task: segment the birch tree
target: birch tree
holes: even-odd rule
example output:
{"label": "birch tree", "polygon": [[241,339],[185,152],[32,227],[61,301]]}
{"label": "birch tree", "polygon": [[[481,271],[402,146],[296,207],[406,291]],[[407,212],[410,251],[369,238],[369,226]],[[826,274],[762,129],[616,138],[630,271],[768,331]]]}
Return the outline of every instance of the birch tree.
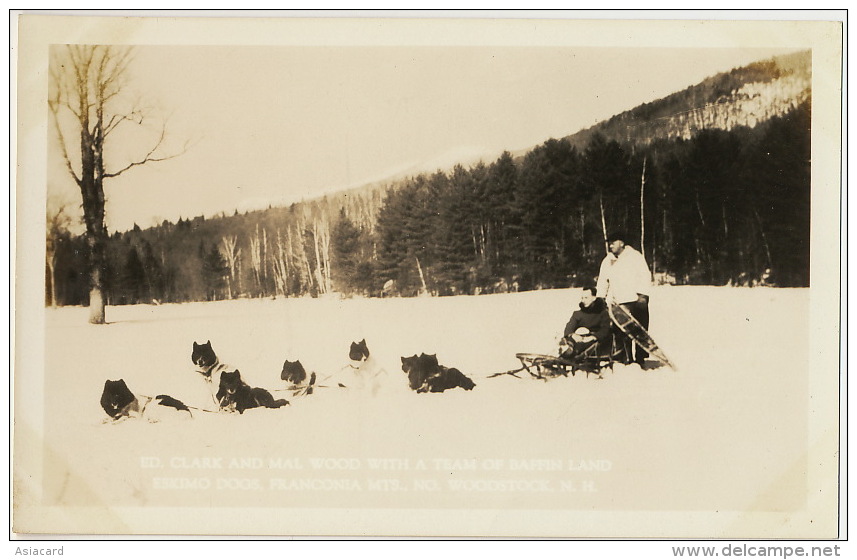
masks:
{"label": "birch tree", "polygon": [[[231,299],[234,297],[233,290],[233,286],[239,278],[238,269],[240,265],[240,258],[241,250],[237,246],[237,236],[223,236],[220,243],[220,252],[224,257],[228,268],[227,285],[227,299]],[[240,285],[236,285],[236,294],[240,292]]]}
{"label": "birch tree", "polygon": [[332,292],[332,286],[330,264],[330,230],[327,216],[321,211],[318,216],[313,221],[312,230],[315,254],[316,265],[315,274],[319,292],[323,294]]}
{"label": "birch tree", "polygon": [[272,258],[272,263],[276,290],[278,295],[287,296],[289,291],[290,270],[291,248],[291,239],[289,235],[284,239],[278,228],[276,238],[276,251]]}
{"label": "birch tree", "polygon": [[266,278],[265,261],[266,231],[262,228],[261,233],[258,223],[255,230],[255,235],[250,237],[249,243],[250,253],[250,264],[257,290],[257,294],[261,297],[265,295],[265,284]]}
{"label": "birch tree", "polygon": [[56,269],[58,262],[58,249],[63,240],[67,240],[69,235],[69,227],[73,221],[68,212],[68,204],[49,199],[46,217],[46,264],[48,271],[50,286],[49,290],[51,306],[57,307],[57,286]]}

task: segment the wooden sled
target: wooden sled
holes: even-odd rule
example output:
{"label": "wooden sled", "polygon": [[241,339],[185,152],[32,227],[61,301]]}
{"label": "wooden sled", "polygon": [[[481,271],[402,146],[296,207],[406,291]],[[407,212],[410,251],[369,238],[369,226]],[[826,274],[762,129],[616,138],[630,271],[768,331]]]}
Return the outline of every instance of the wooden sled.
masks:
{"label": "wooden sled", "polygon": [[517,373],[525,371],[533,378],[545,381],[558,377],[574,376],[578,371],[586,371],[587,377],[592,373],[600,377],[602,368],[607,364],[612,371],[612,360],[610,356],[606,356],[583,354],[576,359],[572,360],[557,356],[531,353],[517,353],[516,357],[522,364],[521,368],[489,375],[489,378],[504,375],[510,375],[520,378]]}
{"label": "wooden sled", "polygon": [[663,351],[655,342],[646,330],[630,313],[628,309],[619,304],[611,304],[608,309],[611,320],[616,325],[637,344],[645,350],[651,355],[657,358],[675,371],[677,371],[676,366],[671,362]]}
{"label": "wooden sled", "polygon": [[574,368],[575,364],[560,357],[540,354],[528,353],[517,353],[516,358],[522,363],[522,369],[528,372],[532,377],[546,381],[559,376],[568,377],[569,372],[574,376]]}

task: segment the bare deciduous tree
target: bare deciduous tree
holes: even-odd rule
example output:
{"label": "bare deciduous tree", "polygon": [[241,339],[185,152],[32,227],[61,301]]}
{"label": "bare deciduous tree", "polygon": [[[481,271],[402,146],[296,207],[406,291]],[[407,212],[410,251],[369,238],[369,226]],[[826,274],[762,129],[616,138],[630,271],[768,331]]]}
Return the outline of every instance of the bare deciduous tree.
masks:
{"label": "bare deciduous tree", "polygon": [[322,295],[332,292],[332,287],[330,263],[330,232],[329,223],[326,215],[322,212],[317,218],[313,220],[313,234],[316,262],[316,275],[319,291]]}
{"label": "bare deciduous tree", "polygon": [[278,228],[276,238],[276,249],[272,258],[272,262],[277,293],[277,295],[281,295],[285,297],[288,295],[290,275],[290,264],[291,256],[290,237],[284,239]]}
{"label": "bare deciduous tree", "polygon": [[[60,154],[69,173],[80,189],[85,223],[85,237],[89,251],[90,323],[101,324],[105,322],[105,303],[103,277],[106,241],[104,181],[118,176],[135,167],[173,158],[181,152],[167,155],[163,151],[167,130],[163,124],[139,157],[119,163],[112,161],[107,166],[106,149],[117,144],[111,135],[128,125],[147,126],[151,120],[146,110],[136,102],[127,100],[127,82],[132,55],[132,49],[101,45],[67,45],[53,50],[49,68],[50,84],[48,101],[58,139]],[[79,138],[79,144],[74,147],[75,137]]]}
{"label": "bare deciduous tree", "polygon": [[[228,267],[227,286],[227,299],[231,299],[236,295],[240,294],[239,272],[241,250],[237,246],[237,236],[223,236],[220,243],[221,254],[223,254]],[[235,285],[235,293],[233,293],[233,285]]]}
{"label": "bare deciduous tree", "polygon": [[262,261],[263,255],[263,247],[264,243],[258,224],[256,224],[255,234],[251,237],[249,242],[250,254],[250,264],[256,289],[256,295],[260,297],[264,296],[264,270]]}
{"label": "bare deciduous tree", "polygon": [[50,287],[49,291],[51,306],[57,307],[57,293],[56,270],[58,255],[57,251],[62,240],[67,238],[70,227],[74,221],[68,210],[70,203],[49,198],[47,206],[46,219],[46,265],[48,269]]}
{"label": "bare deciduous tree", "polygon": [[[306,279],[308,288],[311,293],[315,293],[313,288],[314,284],[313,280],[314,276],[312,271],[306,251],[305,242],[305,238],[307,230],[305,216],[300,216],[295,226],[295,237],[299,250],[297,256],[303,275]],[[290,244],[293,242],[290,233]]]}

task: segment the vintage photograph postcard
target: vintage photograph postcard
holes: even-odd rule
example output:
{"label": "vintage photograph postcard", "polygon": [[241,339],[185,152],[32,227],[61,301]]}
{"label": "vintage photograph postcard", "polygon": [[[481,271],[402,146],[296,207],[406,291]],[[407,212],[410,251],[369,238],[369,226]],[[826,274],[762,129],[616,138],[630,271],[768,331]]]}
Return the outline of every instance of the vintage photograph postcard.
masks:
{"label": "vintage photograph postcard", "polygon": [[12,533],[21,536],[375,537],[647,539],[835,539],[845,536],[840,512],[845,394],[840,354],[843,26],[840,13],[749,13],[737,19],[591,13],[362,13],[202,14],[19,14],[14,27],[14,368],[12,374]]}

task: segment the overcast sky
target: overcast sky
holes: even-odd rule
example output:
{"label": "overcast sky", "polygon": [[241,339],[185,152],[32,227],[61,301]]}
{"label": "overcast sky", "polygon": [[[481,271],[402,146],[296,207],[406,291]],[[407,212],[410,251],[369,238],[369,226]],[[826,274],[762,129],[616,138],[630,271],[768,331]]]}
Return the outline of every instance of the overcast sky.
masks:
{"label": "overcast sky", "polygon": [[[520,47],[156,47],[137,47],[130,89],[168,119],[170,147],[177,150],[188,140],[191,147],[178,158],[132,170],[106,183],[108,229],[112,231],[186,217],[244,210],[291,202],[402,173],[447,168],[458,161],[493,160],[504,150],[514,151],[579,131],[613,115],[680,90],[717,73],[783,52],[757,49],[699,49]],[[48,174],[49,192],[79,204],[79,192],[55,157]],[[137,146],[123,141],[123,146],[108,146],[108,158]]]}

